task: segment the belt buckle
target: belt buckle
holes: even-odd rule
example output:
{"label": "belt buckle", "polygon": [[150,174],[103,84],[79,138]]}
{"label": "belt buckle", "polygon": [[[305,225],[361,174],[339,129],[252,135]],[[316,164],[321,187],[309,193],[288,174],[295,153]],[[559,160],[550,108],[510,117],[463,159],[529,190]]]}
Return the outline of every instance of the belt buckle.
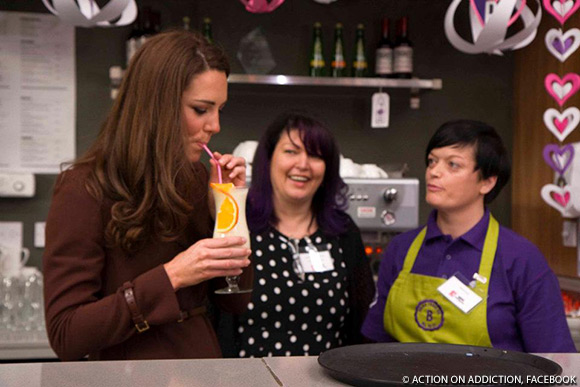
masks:
{"label": "belt buckle", "polygon": [[144,321],[137,324],[135,324],[135,326],[138,332],[141,333],[149,329],[150,327],[147,321],[144,320]]}
{"label": "belt buckle", "polygon": [[189,313],[186,311],[180,310],[180,318],[176,321],[179,323],[180,323],[184,321],[189,317]]}

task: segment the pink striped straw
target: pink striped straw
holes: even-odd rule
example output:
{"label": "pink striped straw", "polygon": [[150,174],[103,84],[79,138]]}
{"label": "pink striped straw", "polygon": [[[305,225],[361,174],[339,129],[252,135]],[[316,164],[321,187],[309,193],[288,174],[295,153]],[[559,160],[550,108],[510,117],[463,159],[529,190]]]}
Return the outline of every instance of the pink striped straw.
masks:
{"label": "pink striped straw", "polygon": [[210,157],[212,159],[216,162],[217,166],[218,176],[218,180],[221,185],[222,183],[222,173],[220,164],[219,164],[217,159],[214,156],[210,149],[205,144],[201,143],[200,144],[202,147]]}

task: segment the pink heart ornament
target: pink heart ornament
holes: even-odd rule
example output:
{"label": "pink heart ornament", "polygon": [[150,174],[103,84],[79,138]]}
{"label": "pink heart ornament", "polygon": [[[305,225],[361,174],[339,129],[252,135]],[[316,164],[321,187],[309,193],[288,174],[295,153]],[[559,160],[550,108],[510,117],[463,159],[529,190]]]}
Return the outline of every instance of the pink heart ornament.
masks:
{"label": "pink heart ornament", "polygon": [[547,0],[543,0],[543,4],[546,11],[552,15],[563,26],[565,22],[580,6],[580,0],[553,0],[555,1]]}
{"label": "pink heart ornament", "polygon": [[572,205],[571,196],[568,186],[560,187],[554,184],[547,184],[542,187],[541,192],[541,196],[544,201],[549,205],[557,210],[564,216],[571,216],[569,209]]}
{"label": "pink heart ornament", "polygon": [[570,193],[566,191],[564,195],[562,195],[556,192],[551,192],[551,195],[554,200],[563,207],[566,208],[567,204],[568,205],[570,197]]}
{"label": "pink heart ornament", "polygon": [[543,116],[544,124],[557,139],[562,143],[568,135],[577,127],[580,122],[580,110],[575,107],[569,107],[561,113],[557,109],[550,108],[545,111]]}
{"label": "pink heart ornament", "polygon": [[550,96],[562,107],[566,101],[580,89],[580,75],[573,73],[568,73],[562,78],[552,72],[545,77],[544,86]]}
{"label": "pink heart ornament", "polygon": [[240,0],[244,5],[247,11],[254,13],[268,13],[273,11],[282,4],[286,0]]}
{"label": "pink heart ornament", "polygon": [[[580,46],[580,29],[573,28],[563,33],[561,29],[552,28],[545,34],[545,43],[548,51],[562,63],[572,55]],[[555,45],[555,41],[559,43],[563,46],[563,51],[558,50]],[[568,41],[569,39],[573,40],[570,46],[564,48],[564,43]]]}

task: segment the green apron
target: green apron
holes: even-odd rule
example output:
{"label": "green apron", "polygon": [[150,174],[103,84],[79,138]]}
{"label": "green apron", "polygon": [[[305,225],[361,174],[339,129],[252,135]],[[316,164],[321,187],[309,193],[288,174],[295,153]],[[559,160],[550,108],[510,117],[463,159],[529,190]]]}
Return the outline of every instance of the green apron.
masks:
{"label": "green apron", "polygon": [[490,218],[480,262],[478,273],[487,279],[486,283],[477,282],[478,294],[484,299],[466,314],[444,297],[437,289],[446,279],[411,273],[416,258],[425,238],[426,227],[420,232],[411,245],[408,251],[401,271],[390,289],[384,312],[384,326],[387,333],[400,342],[422,342],[460,344],[492,347],[487,327],[487,302],[488,288],[497,245],[499,230],[498,222],[490,214]]}

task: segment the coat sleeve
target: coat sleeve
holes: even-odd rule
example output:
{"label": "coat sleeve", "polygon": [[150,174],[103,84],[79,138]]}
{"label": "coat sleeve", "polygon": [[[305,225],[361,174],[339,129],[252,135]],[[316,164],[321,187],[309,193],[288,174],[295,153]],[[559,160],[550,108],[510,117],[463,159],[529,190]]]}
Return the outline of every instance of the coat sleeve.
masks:
{"label": "coat sleeve", "polygon": [[[62,360],[78,360],[91,353],[122,343],[137,333],[131,314],[124,296],[124,290],[120,287],[114,294],[104,295],[103,274],[107,258],[105,247],[102,205],[90,195],[84,186],[86,178],[75,170],[69,170],[58,177],[46,225],[46,246],[43,258],[43,270],[45,281],[44,293],[47,331],[52,348]],[[136,303],[148,323],[152,326],[179,320],[179,305],[163,266],[158,266],[132,279]]]}
{"label": "coat sleeve", "polygon": [[350,300],[350,311],[347,326],[347,344],[356,344],[366,341],[360,332],[362,324],[367,314],[369,306],[374,296],[375,288],[369,260],[365,252],[360,232],[358,228],[350,218],[348,232],[340,237],[340,244],[347,264]]}

